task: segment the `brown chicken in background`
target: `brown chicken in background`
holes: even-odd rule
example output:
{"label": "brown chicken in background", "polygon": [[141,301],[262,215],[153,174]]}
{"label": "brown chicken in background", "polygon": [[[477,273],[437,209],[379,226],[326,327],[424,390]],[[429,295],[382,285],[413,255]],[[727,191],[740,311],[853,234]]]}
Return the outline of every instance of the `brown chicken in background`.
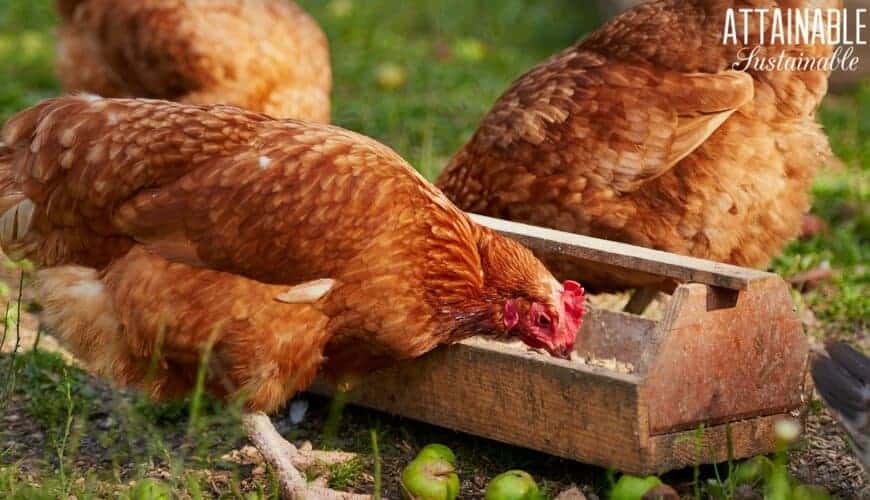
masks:
{"label": "brown chicken in background", "polygon": [[[727,8],[772,7],[839,7],[839,0],[697,0],[657,0],[632,8],[573,46],[520,77],[488,113],[469,142],[455,155],[437,183],[462,210],[748,267],[764,267],[801,229],[801,219],[810,206],[809,192],[815,171],[831,155],[827,139],[814,117],[826,92],[828,74],[821,71],[791,72],[733,71],[743,45],[722,44]],[[648,279],[591,269],[581,269],[585,285],[603,289],[649,285]],[[788,55],[821,58],[831,54],[832,46],[765,46],[759,56],[775,56],[783,49]],[[749,25],[750,39],[758,40],[758,23]],[[556,275],[578,271],[567,264]],[[737,29],[743,38],[742,16],[737,15]]]}
{"label": "brown chicken in background", "polygon": [[62,20],[58,33],[57,71],[65,91],[84,91],[108,97],[139,97],[165,99],[194,104],[230,104],[284,118],[294,118],[325,123],[330,121],[331,68],[328,41],[315,20],[290,0],[57,0]]}
{"label": "brown chicken in background", "polygon": [[[311,460],[278,437],[264,413],[275,410],[321,371],[334,380],[344,380],[474,335],[516,338],[561,357],[569,356],[584,313],[584,290],[575,282],[560,284],[526,248],[472,222],[393,151],[368,138],[332,126],[277,119],[228,106],[192,106],[160,101],[111,99],[79,96],[49,100],[17,115],[4,128],[5,149],[0,149],[0,243],[10,256],[30,259],[48,268],[39,272],[37,299],[45,306],[44,321],[97,372],[127,386],[140,387],[158,399],[190,391],[203,352],[210,352],[208,388],[219,397],[247,397],[246,425],[254,442],[280,473],[285,492],[292,497],[309,488],[294,466]],[[154,356],[160,356],[156,377],[145,376]]]}

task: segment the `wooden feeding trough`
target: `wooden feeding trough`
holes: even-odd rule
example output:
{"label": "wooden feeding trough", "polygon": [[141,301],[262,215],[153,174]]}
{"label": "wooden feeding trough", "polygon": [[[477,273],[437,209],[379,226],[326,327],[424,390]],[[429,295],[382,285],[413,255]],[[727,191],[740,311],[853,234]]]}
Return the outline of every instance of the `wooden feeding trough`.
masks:
{"label": "wooden feeding trough", "polygon": [[588,314],[576,345],[576,357],[613,361],[600,363],[560,360],[529,351],[521,347],[476,339],[435,351],[415,361],[372,375],[353,390],[349,398],[361,405],[475,435],[587,463],[638,474],[658,473],[699,463],[713,463],[728,460],[729,435],[734,459],[773,451],[775,421],[801,409],[808,348],[786,284],[777,275],[556,231],[477,216],[476,221],[524,243],[544,259],[570,259],[671,280],[676,287],[659,321],[617,311],[591,309]]}

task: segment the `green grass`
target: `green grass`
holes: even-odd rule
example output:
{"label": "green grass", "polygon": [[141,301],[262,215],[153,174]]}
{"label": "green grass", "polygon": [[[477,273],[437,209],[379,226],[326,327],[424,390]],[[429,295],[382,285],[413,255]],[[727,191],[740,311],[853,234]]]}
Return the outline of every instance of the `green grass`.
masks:
{"label": "green grass", "polygon": [[842,166],[822,169],[813,189],[814,201],[813,212],[829,224],[829,232],[807,241],[798,241],[789,246],[785,253],[774,262],[774,270],[786,276],[792,275],[826,265],[830,266],[835,272],[832,282],[804,295],[801,299],[815,314],[820,323],[811,328],[812,332],[824,337],[841,337],[859,339],[867,335],[870,312],[870,276],[868,266],[870,259],[870,84],[865,84],[848,95],[830,95],[820,113],[821,120],[829,136],[834,151],[843,162]]}
{"label": "green grass", "polygon": [[[334,120],[338,124],[374,137],[393,147],[428,177],[433,178],[474,129],[482,116],[511,80],[557,50],[570,44],[598,23],[598,15],[570,0],[537,2],[513,0],[500,1],[495,9],[490,2],[454,0],[422,0],[411,5],[397,0],[334,0],[330,2],[312,1],[300,2],[323,24],[331,41],[336,88],[334,95]],[[399,65],[407,76],[406,84],[397,90],[381,89],[376,80],[378,66],[389,63]],[[336,5],[351,5],[349,12],[337,16]]]}
{"label": "green grass", "polygon": [[360,459],[352,459],[350,461],[335,465],[329,468],[330,476],[328,487],[338,490],[345,491],[361,478],[363,473],[371,469],[369,465]]}
{"label": "green grass", "polygon": [[[588,4],[569,0],[501,0],[497,3],[481,0],[300,0],[301,4],[321,22],[331,41],[335,83],[333,117],[336,124],[367,134],[393,147],[427,177],[432,180],[478,124],[480,118],[515,77],[553,53],[572,43],[601,20]],[[108,391],[55,355],[38,352],[20,355],[16,361],[16,394],[24,403],[24,410],[45,432],[46,455],[40,464],[19,463],[0,442],[0,489],[12,498],[39,498],[28,477],[38,483],[48,499],[72,493],[81,498],[113,496],[149,498],[126,483],[141,480],[158,466],[181,473],[170,487],[193,498],[212,495],[206,470],[229,471],[219,496],[241,499],[243,490],[262,498],[270,492],[269,480],[254,486],[241,484],[251,471],[221,461],[217,457],[240,442],[234,415],[207,398],[191,411],[190,403],[153,404],[138,396]],[[815,313],[818,323],[810,331],[821,336],[856,338],[867,335],[870,293],[867,268],[870,233],[870,84],[846,94],[829,97],[819,115],[844,166],[822,169],[814,190],[814,212],[831,226],[828,234],[791,245],[772,268],[786,277],[827,264],[836,271],[832,281],[795,298]],[[343,421],[334,445],[367,455],[371,450],[369,429],[377,429],[384,462],[384,489],[392,492],[398,458],[429,441],[446,441],[458,452],[464,485],[511,468],[527,468],[555,491],[567,482],[582,482],[601,491],[608,487],[601,471],[584,471],[557,459],[351,408]],[[53,68],[55,17],[49,0],[6,0],[0,3],[0,122],[24,108],[59,92]],[[332,479],[334,487],[352,485],[372,469],[365,458],[335,469]],[[112,449],[107,461],[97,471],[79,470],[74,461],[83,448]],[[379,83],[379,73],[389,68],[404,74],[405,84],[391,89]],[[318,436],[329,406],[324,402],[304,433]],[[0,374],[4,374],[12,360],[0,357]],[[186,434],[195,427],[198,438],[194,444]],[[112,420],[115,424],[100,430],[100,422]],[[0,400],[0,419],[7,404]]]}
{"label": "green grass", "polygon": [[[201,487],[203,471],[217,468],[231,471],[228,488],[239,482],[237,476],[245,475],[235,463],[223,461],[220,457],[243,442],[238,409],[224,406],[208,397],[168,403],[154,403],[135,393],[118,392],[90,377],[78,368],[71,366],[56,353],[37,350],[24,352],[14,360],[20,380],[13,398],[0,407],[0,420],[9,415],[22,413],[37,423],[35,427],[44,431],[40,437],[9,434],[0,429],[0,443],[11,438],[28,440],[44,449],[44,455],[27,467],[43,491],[54,497],[67,497],[77,491],[83,494],[105,493],[122,494],[128,482],[139,482],[157,471],[173,475],[170,485],[175,491],[190,493]],[[5,449],[0,445],[0,494],[22,488],[29,491],[14,456],[23,455],[32,459],[20,442],[18,448]],[[81,458],[88,456],[91,468],[95,462],[104,464],[98,471],[82,467]],[[0,370],[6,370],[12,361],[9,356],[0,358]],[[7,406],[22,403],[21,412]],[[192,437],[188,431],[191,427],[198,430]]]}
{"label": "green grass", "polygon": [[41,0],[31,2],[26,1],[4,1],[0,7],[0,60],[2,64],[0,70],[0,120],[4,121],[11,114],[27,106],[57,94],[58,86],[53,70],[53,59],[54,39],[52,26],[56,23],[52,6],[53,2]]}

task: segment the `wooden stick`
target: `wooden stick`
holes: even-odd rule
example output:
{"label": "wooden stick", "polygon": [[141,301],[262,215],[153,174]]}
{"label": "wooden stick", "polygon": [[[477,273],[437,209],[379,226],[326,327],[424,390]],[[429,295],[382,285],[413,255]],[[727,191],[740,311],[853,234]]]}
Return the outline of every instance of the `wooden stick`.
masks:
{"label": "wooden stick", "polygon": [[535,252],[560,255],[634,271],[638,271],[674,279],[683,282],[695,282],[735,290],[745,290],[751,282],[776,278],[776,274],[690,257],[664,252],[617,242],[497,219],[474,214],[469,214],[473,221],[519,241]]}

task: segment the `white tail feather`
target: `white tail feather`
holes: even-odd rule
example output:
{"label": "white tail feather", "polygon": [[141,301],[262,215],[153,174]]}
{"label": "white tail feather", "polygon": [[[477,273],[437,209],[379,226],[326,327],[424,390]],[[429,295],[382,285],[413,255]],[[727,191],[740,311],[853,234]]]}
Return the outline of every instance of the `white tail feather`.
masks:
{"label": "white tail feather", "polygon": [[39,270],[36,275],[35,286],[36,300],[43,308],[41,320],[73,353],[77,357],[99,374],[110,374],[113,362],[112,347],[120,338],[120,324],[116,315],[111,297],[94,269],[75,266],[63,266]]}
{"label": "white tail feather", "polygon": [[11,243],[23,237],[30,229],[36,205],[29,198],[25,198],[7,210],[0,218],[0,242],[5,243]]}

